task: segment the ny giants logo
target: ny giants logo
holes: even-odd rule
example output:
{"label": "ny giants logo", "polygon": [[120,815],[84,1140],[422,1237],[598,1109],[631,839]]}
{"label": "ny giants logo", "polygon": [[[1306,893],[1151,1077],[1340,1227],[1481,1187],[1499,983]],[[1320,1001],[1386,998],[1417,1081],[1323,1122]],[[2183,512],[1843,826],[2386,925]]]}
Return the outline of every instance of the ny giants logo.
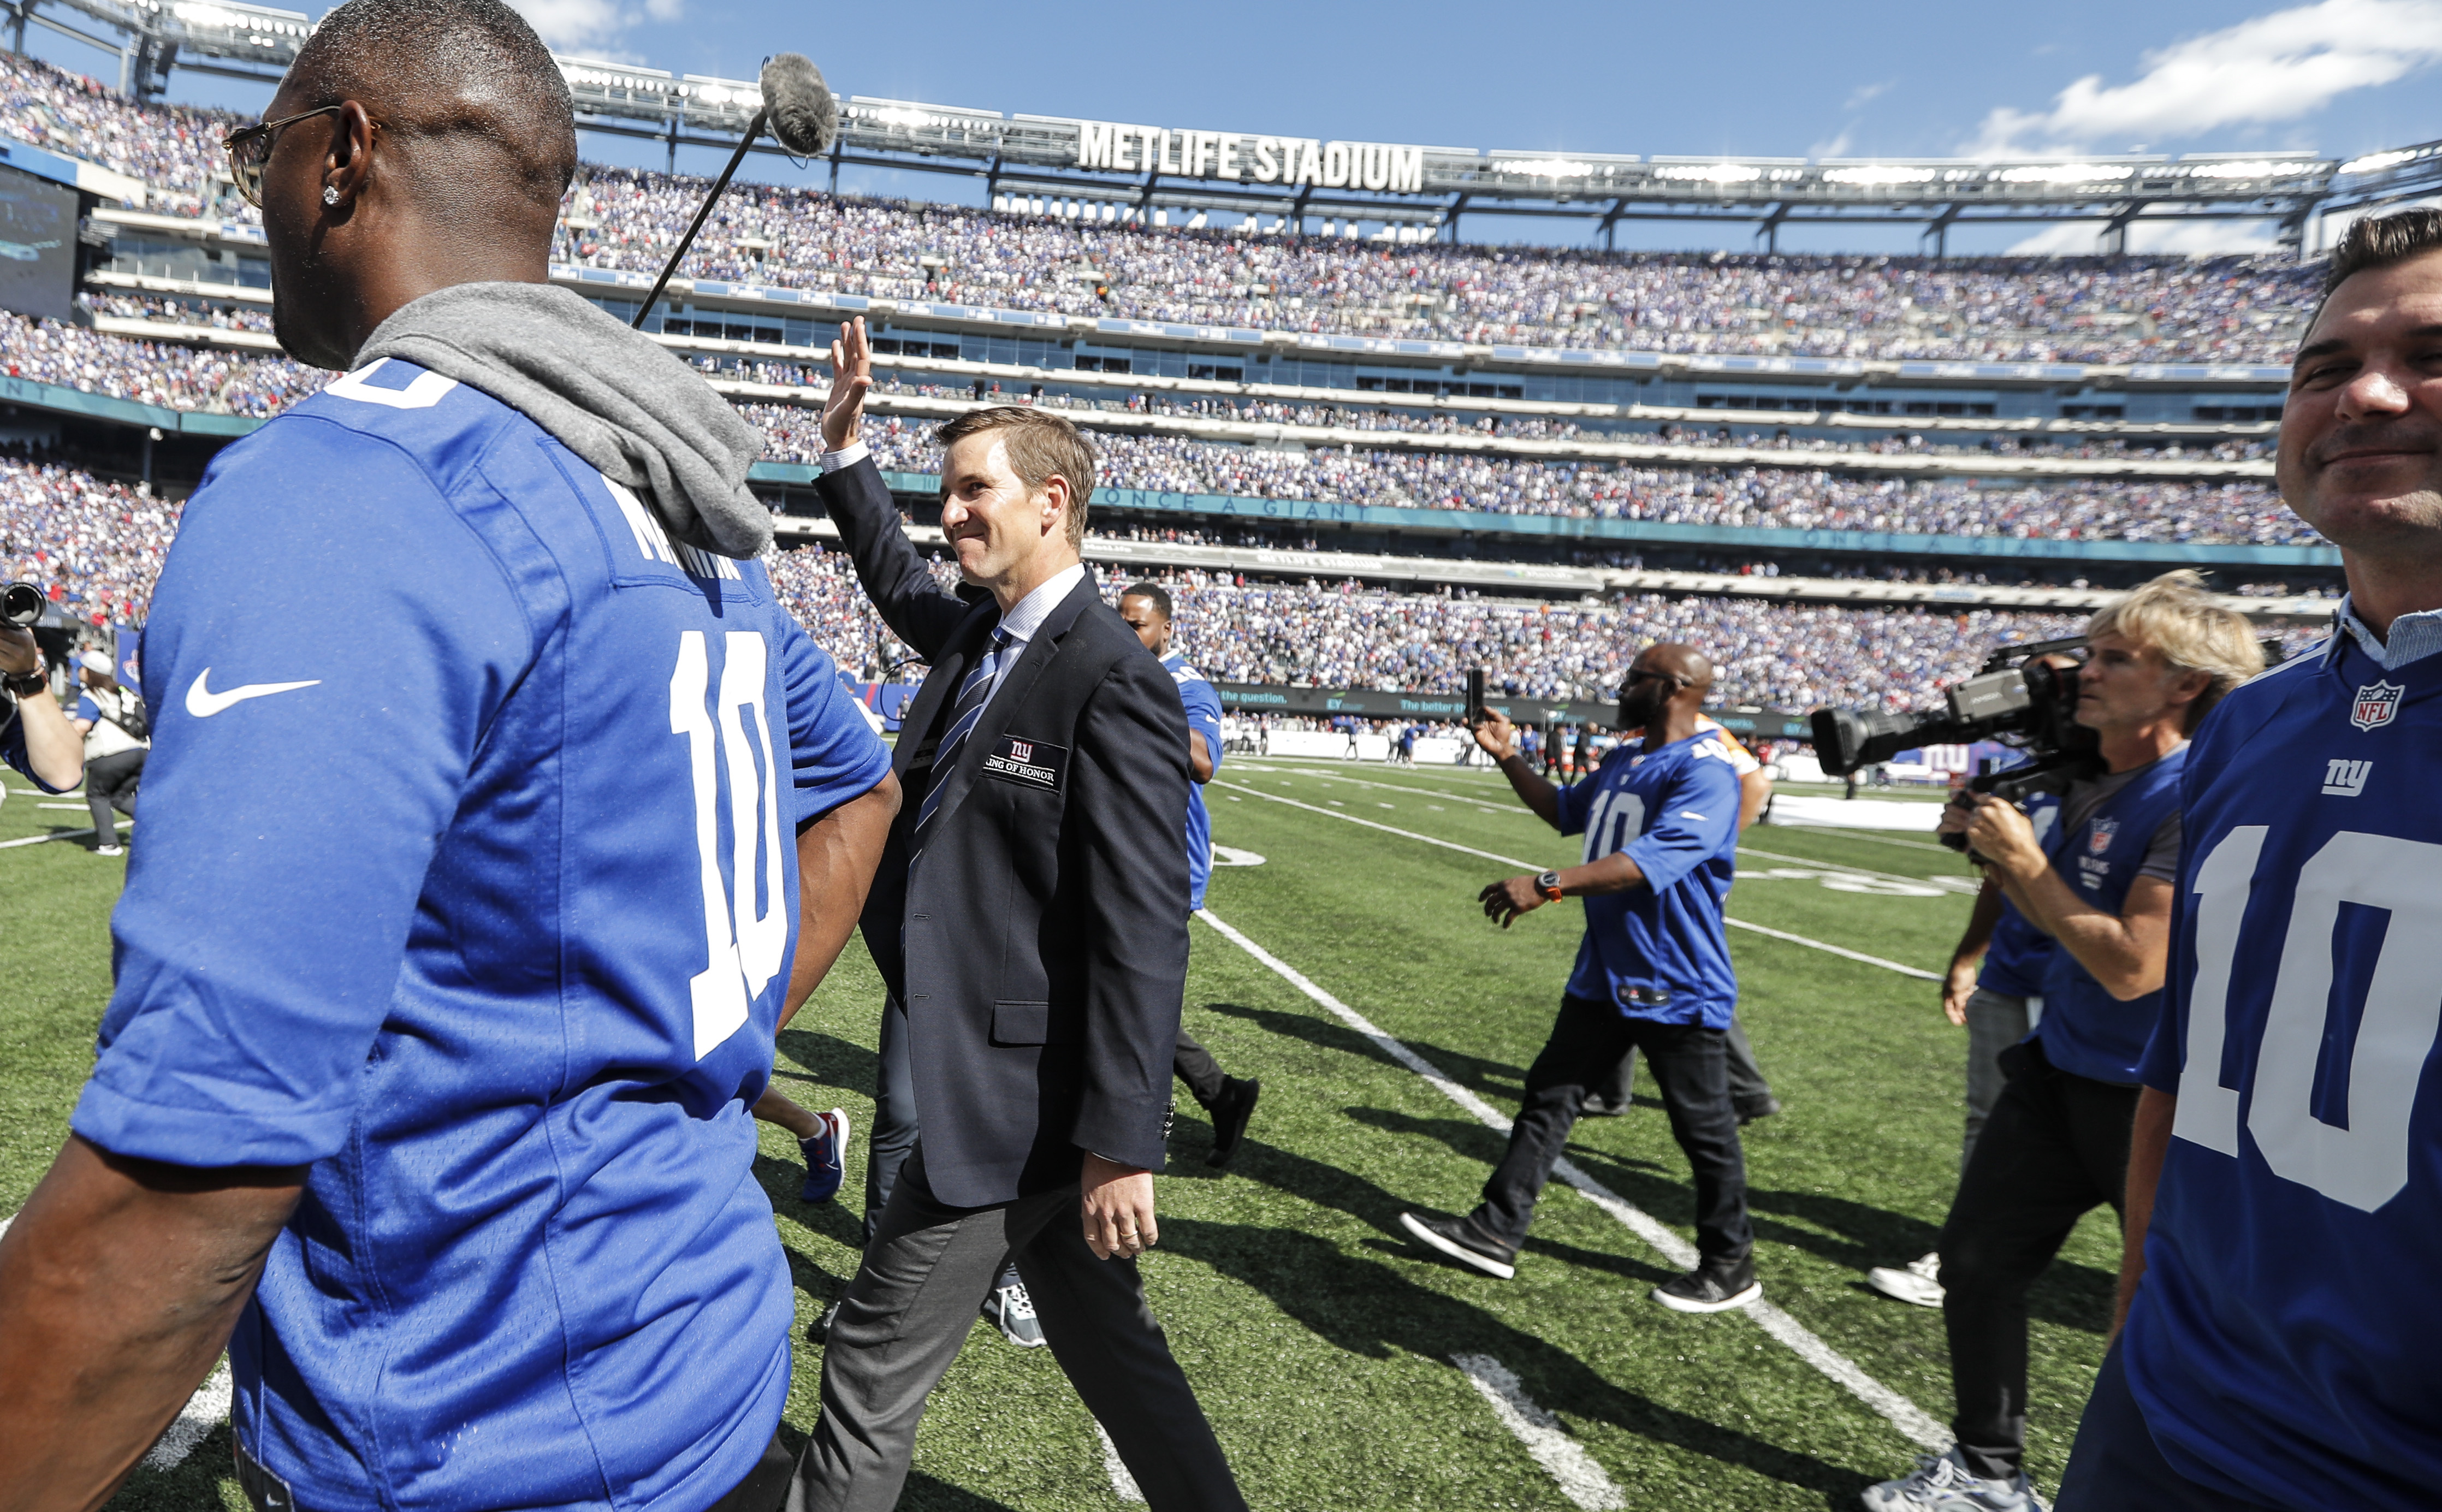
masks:
{"label": "ny giants logo", "polygon": [[2357,689],[2351,714],[2351,723],[2360,731],[2378,728],[2394,721],[2405,686],[2378,682]]}
{"label": "ny giants logo", "polygon": [[1025,741],[1013,739],[1011,742],[1011,755],[1017,762],[1032,762],[1032,745]]}

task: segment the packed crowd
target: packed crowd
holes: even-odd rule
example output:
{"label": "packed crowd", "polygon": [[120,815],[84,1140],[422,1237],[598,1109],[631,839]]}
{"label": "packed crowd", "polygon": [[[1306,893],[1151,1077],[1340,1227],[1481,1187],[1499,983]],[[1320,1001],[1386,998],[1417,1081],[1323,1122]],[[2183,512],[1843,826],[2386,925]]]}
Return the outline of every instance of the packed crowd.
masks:
{"label": "packed crowd", "polygon": [[[1985,487],[1971,480],[1863,480],[1810,469],[1649,467],[1539,462],[1449,453],[1263,447],[1174,437],[1140,437],[1103,432],[1094,438],[1103,462],[1098,485],[1186,493],[1723,526],[2191,542],[2302,543],[2318,539],[2265,483],[2075,483]],[[767,435],[766,457],[812,463],[822,450],[815,410],[749,404],[743,410]],[[939,465],[929,425],[887,418],[868,428],[868,441],[884,469],[920,473]]]}
{"label": "packed crowd", "polygon": [[[1405,337],[1706,354],[1788,354],[1840,357],[2122,362],[2180,356],[2219,362],[2278,358],[2311,303],[2316,272],[2275,258],[1938,261],[1903,258],[1628,254],[1437,245],[1392,248],[1319,239],[1104,226],[919,203],[836,198],[812,190],[738,185],[723,199],[691,255],[690,272],[723,281],[1079,315]],[[701,179],[597,168],[573,191],[559,256],[591,265],[654,272],[681,235],[702,191]]]}
{"label": "packed crowd", "polygon": [[[1436,245],[1390,247],[1326,238],[1105,226],[920,203],[831,197],[813,190],[739,184],[722,200],[689,264],[698,276],[766,284],[1075,314],[1321,332],[1696,354],[1790,354],[1844,357],[2081,361],[2279,359],[2310,302],[2319,271],[2269,258],[1934,261],[1905,258],[1637,254]],[[155,210],[241,219],[248,212],[228,194],[218,142],[234,119],[220,112],[134,104],[91,81],[13,55],[0,64],[4,130],[149,181]],[[558,255],[592,265],[652,271],[676,243],[704,186],[697,178],[595,167],[571,193]]]}
{"label": "packed crowd", "polygon": [[[1189,571],[1171,578],[1182,650],[1209,677],[1230,681],[1458,691],[1469,667],[1485,667],[1489,685],[1524,697],[1603,699],[1612,696],[1640,646],[1669,639],[1705,647],[1718,665],[1720,701],[1803,709],[1828,702],[1890,708],[1923,707],[1945,683],[1970,674],[1994,645],[2075,632],[2079,618],[2028,613],[1820,609],[1740,599],[1639,597],[1600,605],[1537,603],[1453,594],[1399,592],[1348,584],[1250,584],[1241,576]],[[845,555],[812,547],[775,555],[772,574],[784,601],[841,665],[876,676],[904,655],[874,614]]]}
{"label": "packed crowd", "polygon": [[105,335],[85,327],[0,311],[0,370],[9,375],[177,410],[212,410],[266,418],[320,389],[332,375],[279,356],[256,355]]}
{"label": "packed crowd", "polygon": [[27,579],[47,587],[66,610],[82,618],[141,623],[165,552],[178,526],[179,506],[138,490],[99,481],[81,470],[35,462],[19,449],[0,453],[0,580]]}

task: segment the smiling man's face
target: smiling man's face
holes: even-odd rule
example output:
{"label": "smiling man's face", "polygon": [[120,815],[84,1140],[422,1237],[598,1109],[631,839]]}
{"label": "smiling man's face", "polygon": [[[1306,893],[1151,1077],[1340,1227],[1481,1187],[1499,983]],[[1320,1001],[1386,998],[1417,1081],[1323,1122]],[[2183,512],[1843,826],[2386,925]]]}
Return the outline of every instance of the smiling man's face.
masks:
{"label": "smiling man's face", "polygon": [[2335,290],[2299,350],[2281,428],[2277,477],[2285,502],[2328,539],[2356,551],[2373,551],[2442,531],[2442,251],[2353,274]]}

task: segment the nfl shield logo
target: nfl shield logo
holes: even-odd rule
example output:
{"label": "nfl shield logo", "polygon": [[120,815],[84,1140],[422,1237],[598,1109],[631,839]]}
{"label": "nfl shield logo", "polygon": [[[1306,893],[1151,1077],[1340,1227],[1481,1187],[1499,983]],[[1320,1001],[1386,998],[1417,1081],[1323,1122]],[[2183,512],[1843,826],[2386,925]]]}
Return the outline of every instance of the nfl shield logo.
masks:
{"label": "nfl shield logo", "polygon": [[2394,720],[2405,686],[2378,681],[2376,684],[2362,686],[2357,690],[2351,715],[2351,723],[2360,730],[2369,730],[2388,724]]}
{"label": "nfl shield logo", "polygon": [[1029,742],[1011,739],[1011,749],[1013,758],[1021,762],[1031,762],[1031,746]]}
{"label": "nfl shield logo", "polygon": [[2106,817],[2094,820],[2091,826],[2088,838],[2088,847],[2090,854],[2101,855],[2107,851],[2115,837],[2119,827],[2119,819]]}

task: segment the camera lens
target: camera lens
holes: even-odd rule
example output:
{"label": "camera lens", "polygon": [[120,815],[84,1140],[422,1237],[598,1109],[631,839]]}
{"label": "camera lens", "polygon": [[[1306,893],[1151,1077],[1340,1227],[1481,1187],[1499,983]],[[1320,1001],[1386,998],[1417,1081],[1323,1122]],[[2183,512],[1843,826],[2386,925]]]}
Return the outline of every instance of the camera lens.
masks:
{"label": "camera lens", "polygon": [[38,623],[46,606],[46,600],[40,588],[28,582],[17,581],[0,588],[0,619],[20,628],[28,628]]}

